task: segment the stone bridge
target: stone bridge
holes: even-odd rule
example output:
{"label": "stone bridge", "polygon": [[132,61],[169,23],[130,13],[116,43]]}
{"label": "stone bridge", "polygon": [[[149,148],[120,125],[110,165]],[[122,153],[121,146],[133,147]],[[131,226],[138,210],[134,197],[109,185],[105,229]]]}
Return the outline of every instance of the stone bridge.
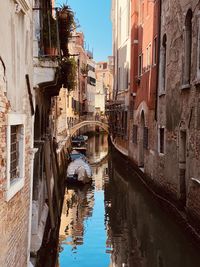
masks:
{"label": "stone bridge", "polygon": [[85,120],[83,121],[82,121],[76,124],[69,129],[69,134],[72,136],[81,128],[85,126],[92,126],[90,125],[98,126],[104,130],[108,133],[109,132],[108,125],[109,124],[96,120]]}

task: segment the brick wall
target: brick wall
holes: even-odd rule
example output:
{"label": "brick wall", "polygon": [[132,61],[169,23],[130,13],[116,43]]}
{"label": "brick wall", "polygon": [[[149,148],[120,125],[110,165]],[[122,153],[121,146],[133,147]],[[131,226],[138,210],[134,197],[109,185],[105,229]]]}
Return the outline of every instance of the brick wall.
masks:
{"label": "brick wall", "polygon": [[30,126],[26,124],[26,145],[25,149],[26,153],[25,170],[25,185],[11,200],[7,202],[5,198],[6,180],[6,132],[7,116],[9,105],[7,99],[0,88],[0,237],[0,246],[1,250],[0,255],[0,266],[5,267],[23,267],[27,265],[26,260],[27,262],[28,233],[29,211],[29,206],[30,202],[29,198],[30,192],[30,158],[29,154],[30,148]]}

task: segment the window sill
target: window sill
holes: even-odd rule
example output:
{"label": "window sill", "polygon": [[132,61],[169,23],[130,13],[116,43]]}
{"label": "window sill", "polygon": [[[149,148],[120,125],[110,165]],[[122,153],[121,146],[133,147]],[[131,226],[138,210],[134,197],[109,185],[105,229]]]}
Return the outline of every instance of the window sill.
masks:
{"label": "window sill", "polygon": [[160,91],[159,93],[159,97],[163,96],[167,93],[164,91]]}
{"label": "window sill", "polygon": [[182,90],[186,89],[190,89],[191,85],[189,84],[182,84],[180,88]]}
{"label": "window sill", "polygon": [[199,86],[200,84],[200,80],[198,79],[199,80],[195,80],[194,83],[195,86]]}
{"label": "window sill", "polygon": [[10,188],[6,191],[6,199],[7,203],[11,198],[13,198],[15,194],[23,188],[24,184],[24,179],[22,178],[17,178],[19,179],[15,179],[11,185],[10,184]]}
{"label": "window sill", "polygon": [[166,154],[160,152],[158,153],[160,157],[164,157],[165,155]]}
{"label": "window sill", "polygon": [[199,186],[200,186],[200,180],[192,177],[191,180],[193,183]]}

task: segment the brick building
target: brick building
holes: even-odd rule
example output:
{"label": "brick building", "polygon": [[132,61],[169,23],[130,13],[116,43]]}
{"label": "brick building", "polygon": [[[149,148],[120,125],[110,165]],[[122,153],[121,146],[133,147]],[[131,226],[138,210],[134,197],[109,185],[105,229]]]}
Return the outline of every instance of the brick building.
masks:
{"label": "brick building", "polygon": [[1,19],[0,30],[1,36],[4,36],[0,43],[0,137],[0,236],[0,245],[1,249],[0,256],[0,266],[10,267],[14,266],[18,267],[27,266],[29,261],[30,243],[30,228],[31,212],[30,208],[33,154],[33,123],[34,119],[32,111],[32,74],[32,31],[30,31],[32,23],[32,7],[29,0],[18,0],[16,1],[3,1],[1,4]]}
{"label": "brick building", "polygon": [[[151,183],[155,185],[159,192],[167,193],[168,198],[179,203],[185,210],[189,218],[199,223],[200,219],[200,173],[199,156],[200,132],[199,114],[200,98],[199,93],[200,81],[200,56],[199,46],[200,4],[198,0],[177,1],[173,0],[153,1],[141,0],[139,1],[131,1],[131,62],[129,100],[129,131],[128,135],[129,149],[127,154],[146,175]],[[109,109],[110,113],[112,136],[119,135],[115,130],[116,120],[120,122],[119,107],[116,113],[116,107],[121,105],[117,96]],[[119,27],[113,36],[115,71],[115,81],[121,82],[123,78],[121,70],[117,72],[120,51],[116,54],[117,41],[121,35]],[[112,7],[112,14],[120,13],[120,4],[116,0]],[[115,139],[115,145],[124,153],[119,139]],[[126,66],[127,59],[123,59],[121,65]],[[115,97],[117,86],[115,82],[113,89]]]}
{"label": "brick building", "polygon": [[194,218],[200,220],[200,167],[199,160],[200,152],[199,148],[200,138],[199,110],[200,105],[199,84],[200,73],[199,62],[200,48],[199,37],[199,26],[200,19],[199,17],[200,5],[199,1],[180,1],[171,0],[169,1],[162,1],[160,50],[160,57],[158,93],[158,153],[155,158],[158,165],[153,167],[158,170],[156,176],[159,184],[171,193],[172,197],[180,200],[183,206],[186,206],[189,214]]}
{"label": "brick building", "polygon": [[130,98],[130,116],[129,149],[129,155],[140,167],[151,168],[153,158],[151,152],[156,150],[156,139],[153,138],[157,132],[155,132],[156,120],[155,122],[156,99],[158,71],[158,51],[159,29],[159,1],[151,1],[145,0],[143,1],[132,1],[131,8],[131,66],[130,75],[131,79]]}

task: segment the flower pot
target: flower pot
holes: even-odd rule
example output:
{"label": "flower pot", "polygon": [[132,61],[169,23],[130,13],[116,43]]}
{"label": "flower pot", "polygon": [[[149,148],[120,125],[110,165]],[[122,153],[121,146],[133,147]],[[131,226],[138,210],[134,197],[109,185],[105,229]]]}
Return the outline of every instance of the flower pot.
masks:
{"label": "flower pot", "polygon": [[49,48],[51,47],[47,47],[46,49],[45,47],[45,55],[56,56],[58,55],[58,51],[57,48],[53,47]]}

